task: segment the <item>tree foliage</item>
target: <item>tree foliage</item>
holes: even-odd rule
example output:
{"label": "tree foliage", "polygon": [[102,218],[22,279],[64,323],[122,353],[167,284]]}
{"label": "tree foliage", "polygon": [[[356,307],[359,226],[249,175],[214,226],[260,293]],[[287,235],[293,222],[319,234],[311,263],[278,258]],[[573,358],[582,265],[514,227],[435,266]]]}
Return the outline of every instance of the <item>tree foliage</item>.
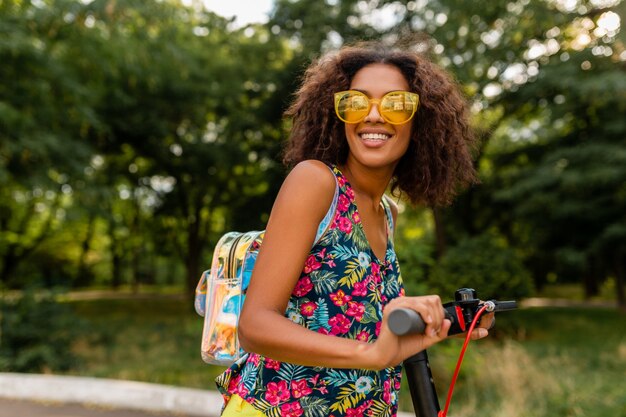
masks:
{"label": "tree foliage", "polygon": [[52,296],[48,295],[35,297],[34,293],[29,291],[19,298],[11,300],[0,299],[0,333],[2,340],[0,347],[0,370],[11,372],[37,372],[66,371],[75,366],[78,359],[72,351],[72,344],[76,337],[84,331],[83,324],[71,311],[68,306],[56,302]]}
{"label": "tree foliage", "polygon": [[[270,37],[261,27],[251,33],[230,29],[228,21],[209,12],[170,2],[130,2],[96,1],[86,4],[60,0],[43,3],[14,2],[3,5],[3,22],[15,45],[8,41],[3,53],[10,58],[5,79],[20,75],[25,83],[3,91],[1,104],[9,109],[2,134],[2,178],[12,187],[3,187],[8,201],[20,199],[40,208],[38,213],[19,203],[15,210],[9,202],[3,208],[3,281],[8,283],[19,265],[49,236],[53,224],[65,224],[61,204],[65,202],[90,225],[100,219],[108,223],[111,270],[117,276],[123,261],[132,268],[135,280],[139,279],[147,251],[178,254],[187,268],[187,286],[191,288],[204,262],[202,258],[207,242],[239,218],[260,228],[272,194],[280,170],[276,163],[283,102],[278,102],[286,46],[281,40]],[[94,225],[89,227],[83,236],[70,244],[88,253]],[[33,121],[33,115],[47,114],[48,119]],[[77,275],[84,275],[86,269],[78,267]],[[28,89],[28,95],[20,95],[19,89]],[[58,129],[50,131],[47,126],[58,124]],[[58,90],[59,94],[46,94],[46,90]]]}
{"label": "tree foliage", "polygon": [[484,234],[462,240],[459,244],[447,251],[434,268],[429,277],[429,286],[440,294],[450,296],[459,288],[474,288],[478,290],[482,298],[497,299],[519,299],[529,296],[532,292],[532,280],[530,274],[521,261],[514,248],[508,247],[506,241],[502,238],[490,233]]}
{"label": "tree foliage", "polygon": [[626,6],[618,0],[535,1],[387,0],[276,0],[268,23],[241,27],[204,9],[201,3],[96,0],[91,2],[52,0],[33,2],[12,0],[0,3],[0,76],[6,81],[0,89],[0,281],[15,287],[25,275],[41,281],[41,270],[55,271],[47,280],[72,285],[172,282],[171,275],[182,275],[189,291],[208,261],[212,244],[224,230],[262,228],[283,173],[280,163],[280,146],[288,123],[281,118],[306,64],[321,53],[358,40],[375,39],[424,53],[453,73],[469,100],[476,128],[483,140],[476,161],[483,184],[465,191],[451,208],[434,211],[419,209],[408,216],[420,225],[405,224],[399,236],[399,256],[411,264],[404,278],[416,289],[424,289],[424,283],[477,248],[487,231],[497,231],[503,258],[512,255],[521,281],[526,267],[538,288],[548,282],[581,282],[590,296],[608,279],[615,281],[619,300],[625,306],[623,286],[626,261],[625,153],[626,55],[620,17]]}

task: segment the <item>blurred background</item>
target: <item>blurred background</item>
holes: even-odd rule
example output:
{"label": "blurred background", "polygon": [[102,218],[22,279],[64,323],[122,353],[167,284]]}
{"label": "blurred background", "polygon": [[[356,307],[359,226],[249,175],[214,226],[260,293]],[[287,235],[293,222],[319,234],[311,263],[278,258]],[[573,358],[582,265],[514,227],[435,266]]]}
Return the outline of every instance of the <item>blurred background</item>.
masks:
{"label": "blurred background", "polygon": [[[626,34],[621,30],[626,4],[617,0],[281,0],[253,2],[110,0],[0,0],[0,371],[105,377],[209,389],[223,368],[203,364],[199,354],[202,319],[193,312],[192,294],[201,272],[209,267],[213,246],[224,231],[262,229],[285,172],[279,157],[290,123],[282,117],[306,66],[319,54],[358,40],[377,39],[425,53],[456,76],[471,104],[474,127],[482,139],[476,160],[482,183],[463,192],[452,206],[441,209],[401,205],[396,245],[408,294],[437,293],[447,302],[457,287],[475,287],[482,298],[518,299],[526,308],[501,314],[490,338],[470,346],[453,402],[456,416],[626,416],[626,295]],[[440,395],[445,395],[460,347],[456,340],[433,348],[430,356]],[[406,386],[401,408],[412,410]]]}

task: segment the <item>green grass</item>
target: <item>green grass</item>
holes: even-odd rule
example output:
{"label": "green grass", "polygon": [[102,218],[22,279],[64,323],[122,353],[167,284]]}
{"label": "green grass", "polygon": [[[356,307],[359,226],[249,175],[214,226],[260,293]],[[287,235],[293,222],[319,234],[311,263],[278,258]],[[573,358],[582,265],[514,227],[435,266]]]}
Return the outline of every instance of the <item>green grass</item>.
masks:
{"label": "green grass", "polygon": [[[589,416],[626,416],[626,323],[625,316],[615,310],[580,308],[536,308],[503,313],[498,316],[496,328],[488,339],[471,343],[464,360],[460,378],[451,405],[451,414],[461,416],[521,417],[542,416],[550,417]],[[462,341],[455,340],[432,348],[430,354],[442,408]]]}
{"label": "green grass", "polygon": [[[548,284],[536,295],[540,297],[555,298],[560,298],[578,301],[585,299],[584,291],[580,283],[571,283],[565,284],[562,283],[558,284]],[[615,283],[613,279],[608,279],[599,289],[599,295],[591,297],[591,300],[600,301],[616,301],[616,296]]]}
{"label": "green grass", "polygon": [[[471,343],[454,394],[450,411],[451,416],[529,417],[610,416],[626,417],[626,316],[612,309],[568,308],[537,308],[520,310],[499,314],[496,328],[488,339]],[[193,312],[190,300],[174,297],[162,297],[83,301],[68,301],[78,316],[87,322],[90,333],[77,343],[75,349],[83,360],[70,374],[151,382],[206,389],[215,389],[214,379],[224,368],[203,364],[199,352],[202,319]],[[429,353],[442,407],[462,340],[451,340],[430,349]],[[400,407],[408,411],[412,408],[405,381]]]}
{"label": "green grass", "polygon": [[207,389],[215,389],[214,379],[224,368],[206,365],[200,357],[200,338],[202,330],[202,318],[194,312],[190,302],[181,298],[164,297],[148,298],[82,301],[70,301],[78,317],[87,321],[90,334],[76,344],[76,351],[80,358],[81,365],[72,371],[72,374],[149,382]]}

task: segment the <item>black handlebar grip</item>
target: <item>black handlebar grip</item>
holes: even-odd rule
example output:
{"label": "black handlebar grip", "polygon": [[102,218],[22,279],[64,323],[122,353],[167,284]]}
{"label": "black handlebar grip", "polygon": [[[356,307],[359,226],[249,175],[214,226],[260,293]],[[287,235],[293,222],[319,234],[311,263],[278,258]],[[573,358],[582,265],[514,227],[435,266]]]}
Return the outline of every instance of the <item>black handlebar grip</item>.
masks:
{"label": "black handlebar grip", "polygon": [[390,312],[388,320],[388,326],[393,333],[397,335],[403,335],[415,333],[424,333],[426,325],[420,315],[415,310],[404,308],[399,308]]}
{"label": "black handlebar grip", "polygon": [[495,310],[496,312],[500,311],[504,311],[516,309],[517,307],[517,302],[515,301],[499,301],[495,302]]}

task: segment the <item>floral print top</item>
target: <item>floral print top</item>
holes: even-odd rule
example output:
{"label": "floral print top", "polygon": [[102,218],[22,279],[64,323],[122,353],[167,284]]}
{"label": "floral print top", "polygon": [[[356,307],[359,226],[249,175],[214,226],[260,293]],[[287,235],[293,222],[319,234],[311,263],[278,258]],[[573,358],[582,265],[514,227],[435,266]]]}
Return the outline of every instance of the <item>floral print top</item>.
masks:
{"label": "floral print top", "polygon": [[[388,202],[383,198],[387,221],[388,239],[385,259],[378,259],[368,244],[355,202],[353,190],[338,168],[332,166],[338,184],[337,204],[334,218],[328,229],[312,249],[290,298],[285,316],[296,323],[316,332],[373,343],[379,334],[384,306],[392,299],[405,294],[393,245],[393,222]],[[239,360],[216,379],[218,388],[227,400],[232,394],[237,394],[267,417],[322,417],[326,416],[371,417],[396,416],[401,376],[401,365],[377,371],[300,366],[251,353]]]}

